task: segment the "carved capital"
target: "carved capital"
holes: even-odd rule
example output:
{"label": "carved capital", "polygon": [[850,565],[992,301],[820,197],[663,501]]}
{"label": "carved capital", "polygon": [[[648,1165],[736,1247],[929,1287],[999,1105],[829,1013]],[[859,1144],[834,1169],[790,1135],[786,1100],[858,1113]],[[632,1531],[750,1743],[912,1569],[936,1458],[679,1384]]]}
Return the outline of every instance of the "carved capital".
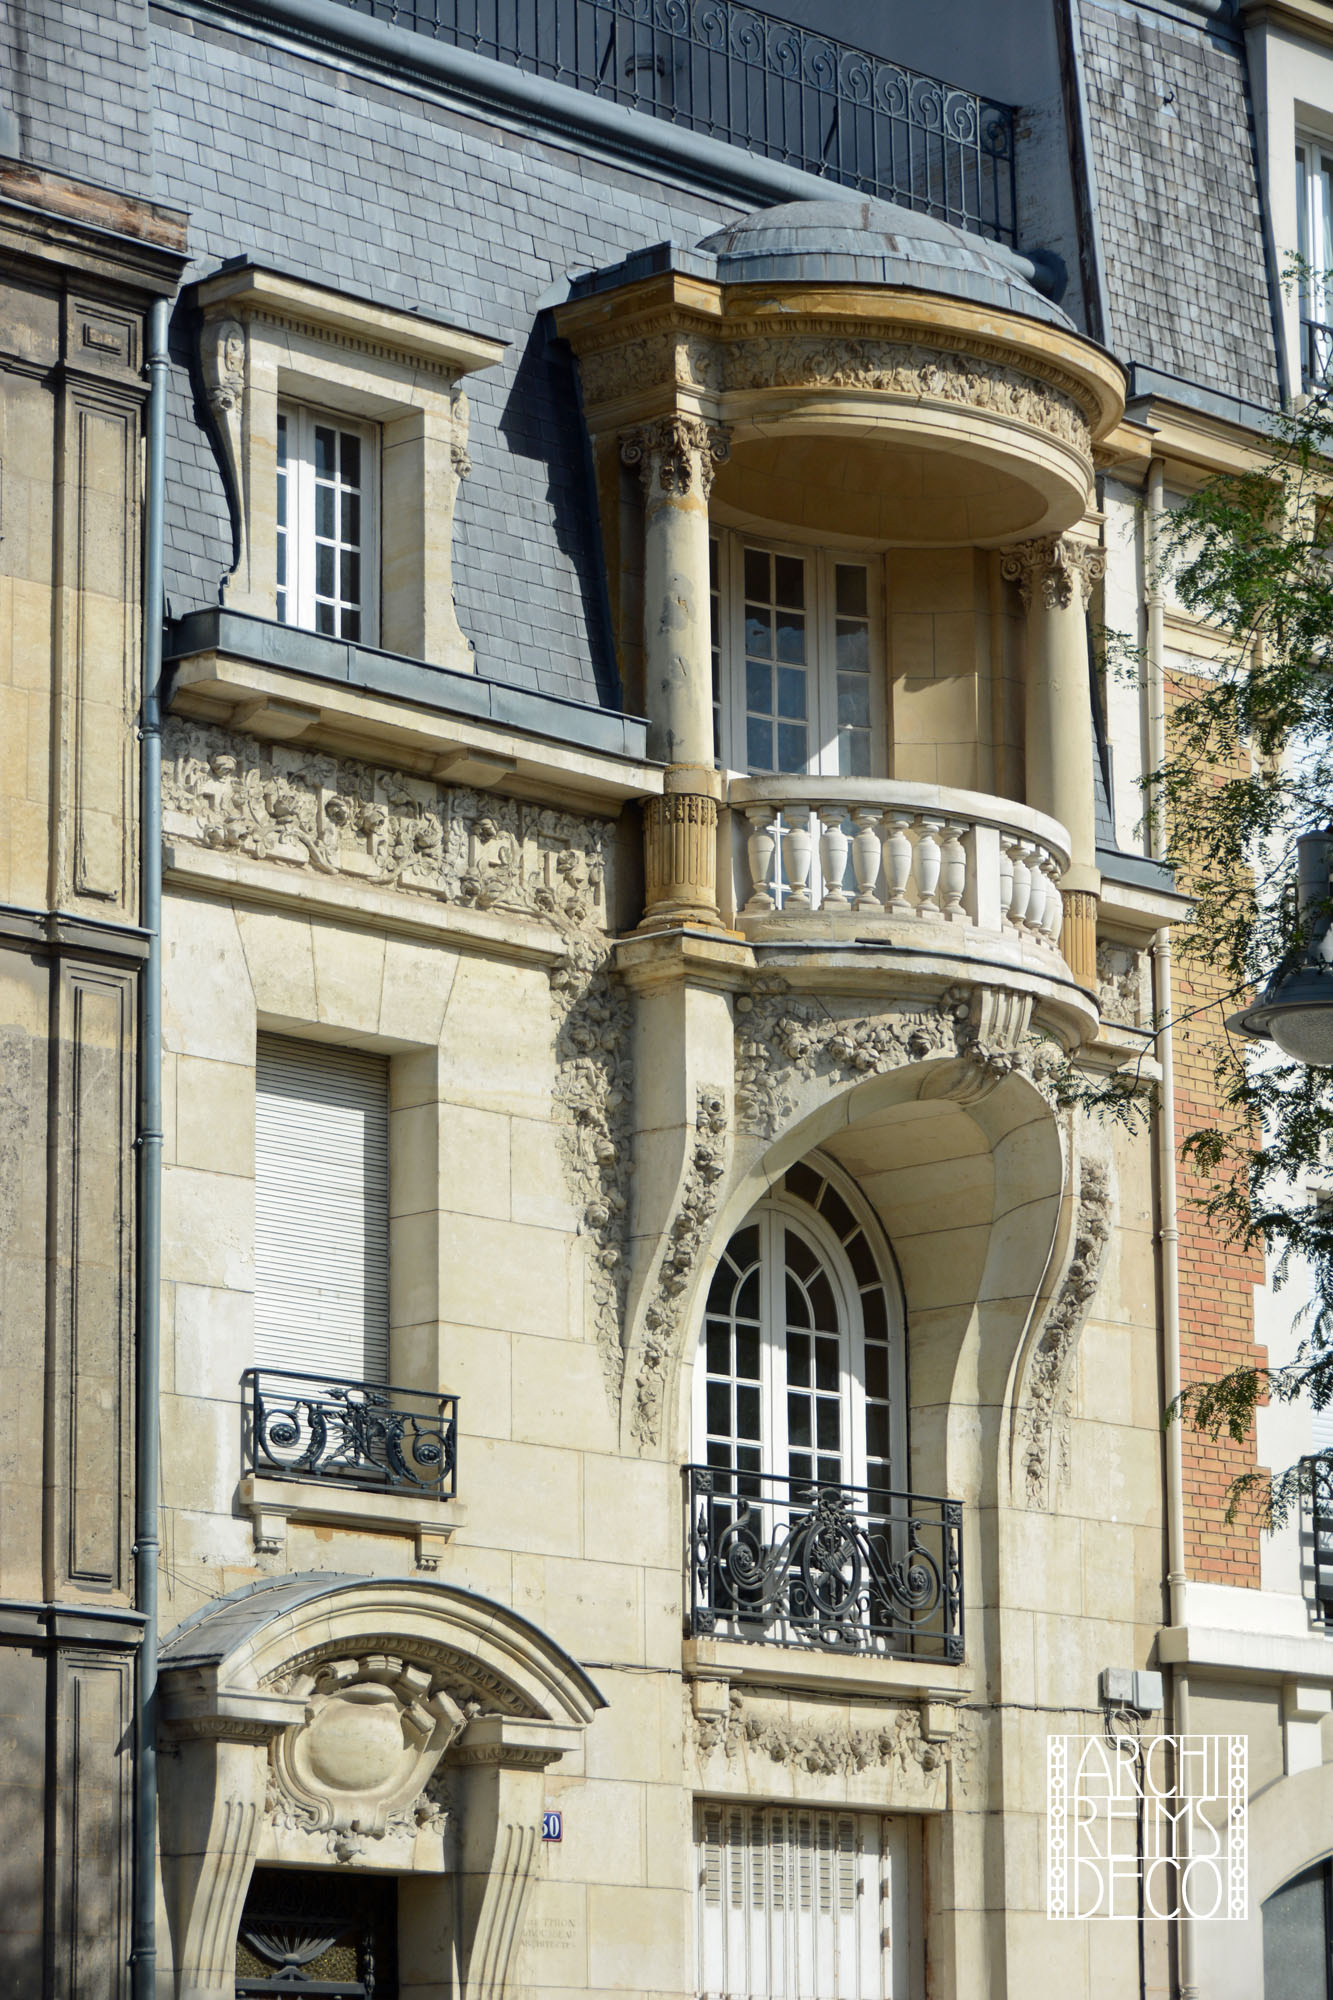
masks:
{"label": "carved capital", "polygon": [[646,495],[651,496],[656,492],[684,497],[696,488],[706,502],[712,489],[715,466],[730,457],[730,432],[703,419],[672,415],[621,435],[621,459],[628,465],[638,467]]}
{"label": "carved capital", "polygon": [[718,806],[713,797],[691,793],[668,793],[649,802],[644,813],[645,847],[645,915],[641,928],[650,929],[687,922],[720,926],[716,890]]}
{"label": "carved capital", "polygon": [[1044,607],[1049,611],[1070,608],[1077,586],[1084,609],[1089,605],[1093,583],[1105,575],[1106,555],[1066,535],[1042,537],[1019,545],[1002,553],[1002,576],[1018,583],[1025,611],[1031,607],[1035,590],[1039,589]]}

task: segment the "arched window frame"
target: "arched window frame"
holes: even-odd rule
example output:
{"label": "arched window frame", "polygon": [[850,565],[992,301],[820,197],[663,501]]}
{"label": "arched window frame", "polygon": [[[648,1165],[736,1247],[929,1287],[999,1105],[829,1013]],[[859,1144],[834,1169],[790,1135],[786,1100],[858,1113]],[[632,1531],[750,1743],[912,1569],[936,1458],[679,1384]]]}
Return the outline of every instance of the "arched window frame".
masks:
{"label": "arched window frame", "polygon": [[[839,1393],[842,1412],[841,1484],[860,1487],[869,1486],[866,1420],[866,1341],[863,1298],[872,1287],[859,1279],[846,1246],[859,1234],[864,1238],[884,1300],[887,1329],[888,1478],[877,1477],[876,1486],[902,1491],[908,1486],[907,1383],[904,1300],[895,1261],[875,1215],[855,1185],[831,1160],[812,1153],[774,1184],[732,1232],[717,1268],[721,1270],[737,1236],[759,1222],[761,1274],[759,1472],[786,1477],[792,1460],[787,1417],[786,1310],[774,1313],[786,1270],[781,1228],[788,1225],[813,1249],[832,1286],[843,1322]],[[699,1464],[716,1464],[708,1422],[708,1333],[716,1282],[715,1270],[700,1326],[692,1386],[692,1456]],[[828,1215],[794,1189],[817,1178],[816,1203],[823,1203],[825,1187],[831,1188],[855,1226],[841,1235]],[[767,1271],[763,1270],[765,1233],[769,1238]],[[733,1424],[732,1450],[741,1446]]]}

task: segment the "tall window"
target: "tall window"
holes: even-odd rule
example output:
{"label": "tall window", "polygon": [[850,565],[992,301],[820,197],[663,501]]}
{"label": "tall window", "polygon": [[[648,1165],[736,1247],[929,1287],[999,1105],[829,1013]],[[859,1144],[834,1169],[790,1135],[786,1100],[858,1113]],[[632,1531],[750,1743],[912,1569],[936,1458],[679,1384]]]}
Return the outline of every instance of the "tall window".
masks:
{"label": "tall window", "polygon": [[1302,273],[1299,286],[1303,382],[1307,387],[1333,378],[1333,144],[1305,137],[1297,142],[1296,155],[1299,231],[1298,244]]}
{"label": "tall window", "polygon": [[750,2000],[805,2000],[808,1995],[836,1995],[845,2000],[905,2000],[908,1974],[905,1838],[902,1823],[874,1815],[784,1807],[703,1804],[698,1809],[697,1926],[700,2000],[743,1994]]}
{"label": "tall window", "polygon": [[281,408],[277,418],[276,519],[277,555],[277,614],[279,621],[331,636],[375,644],[377,640],[377,433],[374,426],[292,405]]}
{"label": "tall window", "polygon": [[735,1491],[759,1495],[758,1475],[888,1489],[905,1450],[900,1308],[874,1244],[874,1226],[849,1189],[816,1164],[801,1162],[789,1170],[781,1186],[759,1204],[728,1244],[710,1286],[695,1384],[696,1459],[736,1475]]}
{"label": "tall window", "polygon": [[388,1072],[383,1057],[277,1036],[260,1036],[257,1051],[256,1154],[255,1365],[358,1381],[387,1382],[389,1372],[388,1252]]}
{"label": "tall window", "polygon": [[873,565],[854,557],[758,543],[737,535],[715,536],[711,546],[716,716],[719,754],[724,765],[754,774],[802,774],[865,777],[882,775],[881,678],[871,672],[877,650],[879,619]]}

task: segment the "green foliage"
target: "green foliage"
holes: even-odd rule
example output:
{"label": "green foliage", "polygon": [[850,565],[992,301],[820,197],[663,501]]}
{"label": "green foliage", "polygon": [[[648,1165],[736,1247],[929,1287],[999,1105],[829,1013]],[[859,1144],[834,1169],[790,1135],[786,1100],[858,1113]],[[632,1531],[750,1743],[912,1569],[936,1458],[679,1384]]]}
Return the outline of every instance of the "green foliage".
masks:
{"label": "green foliage", "polygon": [[[1218,659],[1169,692],[1172,705],[1166,761],[1149,780],[1166,812],[1167,856],[1194,900],[1194,922],[1178,933],[1178,953],[1226,984],[1231,1012],[1278,964],[1296,959],[1306,944],[1293,893],[1296,836],[1333,818],[1333,411],[1327,390],[1275,424],[1270,455],[1258,471],[1211,481],[1170,515],[1157,553],[1164,583],[1188,611],[1220,631]],[[1227,1035],[1216,1058],[1218,1121],[1186,1138],[1183,1155],[1208,1186],[1201,1207],[1220,1238],[1267,1253],[1279,1284],[1299,1259],[1310,1273],[1312,1298],[1300,1321],[1297,1359],[1282,1369],[1246,1368],[1185,1390],[1172,1412],[1211,1436],[1244,1440],[1260,1401],[1308,1397],[1318,1410],[1333,1402],[1333,1207],[1308,1191],[1311,1169],[1333,1168],[1333,1069],[1310,1069]],[[1284,1519],[1298,1496],[1301,1473],[1293,1466],[1274,1476],[1247,1474],[1230,1489],[1228,1518],[1253,1507],[1269,1525]]]}

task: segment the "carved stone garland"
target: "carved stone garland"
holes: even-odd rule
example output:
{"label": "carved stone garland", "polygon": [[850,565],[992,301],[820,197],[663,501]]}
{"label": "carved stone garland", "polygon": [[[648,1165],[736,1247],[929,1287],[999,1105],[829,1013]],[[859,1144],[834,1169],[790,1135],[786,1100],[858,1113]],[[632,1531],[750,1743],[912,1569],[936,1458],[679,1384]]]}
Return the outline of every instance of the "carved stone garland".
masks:
{"label": "carved stone garland", "polygon": [[293,745],[273,744],[170,716],[164,726],[163,796],[166,838],[329,875],[410,891],[463,907],[509,911],[571,929],[599,932],[604,928],[606,859],[612,834],[610,823],[411,776],[394,770]]}
{"label": "carved stone garland", "polygon": [[960,1777],[976,1750],[975,1732],[961,1713],[951,1734],[932,1741],[922,1735],[919,1706],[910,1702],[888,1708],[876,1725],[858,1728],[839,1722],[798,1721],[785,1714],[765,1714],[732,1691],[727,1714],[693,1715],[686,1695],[687,1723],[701,1762],[720,1752],[731,1764],[752,1751],[792,1771],[818,1777],[855,1776],[866,1771],[895,1768],[900,1780],[912,1781],[950,1765]]}
{"label": "carved stone garland", "polygon": [[571,935],[563,962],[551,971],[552,1004],[556,1020],[556,1077],[554,1094],[558,1147],[567,1183],[580,1210],[580,1232],[589,1238],[594,1330],[611,1407],[618,1409],[623,1375],[623,1327],[627,1269],[628,1183],[632,1170],[632,1015],[628,996],[610,968],[608,949],[598,939]]}
{"label": "carved stone garland", "polygon": [[1082,1163],[1070,1258],[1058,1292],[1048,1310],[1040,1335],[1027,1364],[1018,1412],[1019,1440],[1027,1506],[1038,1509],[1046,1503],[1054,1455],[1062,1459],[1068,1443],[1062,1433],[1062,1399],[1076,1342],[1099,1282],[1111,1231],[1111,1201],[1108,1170],[1104,1162],[1089,1160]]}
{"label": "carved stone garland", "polygon": [[649,1448],[661,1435],[664,1394],[687,1291],[712,1226],[726,1164],[728,1118],[724,1093],[719,1089],[701,1086],[697,1091],[695,1133],[683,1189],[657,1275],[653,1296],[644,1314],[644,1337],[635,1387],[631,1429],[637,1444]]}

